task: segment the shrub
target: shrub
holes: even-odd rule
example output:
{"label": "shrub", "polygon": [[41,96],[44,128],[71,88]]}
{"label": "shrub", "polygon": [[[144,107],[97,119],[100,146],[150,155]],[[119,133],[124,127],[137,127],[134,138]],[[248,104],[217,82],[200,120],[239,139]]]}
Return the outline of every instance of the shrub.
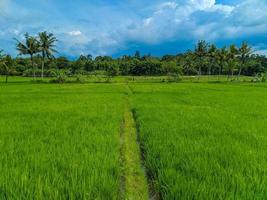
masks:
{"label": "shrub", "polygon": [[62,83],[66,82],[67,78],[67,71],[65,70],[55,70],[54,69],[53,74],[55,78],[56,79],[54,79],[49,82],[56,83]]}
{"label": "shrub", "polygon": [[84,83],[86,81],[85,77],[81,74],[76,74],[75,78],[76,76],[76,82],[79,83]]}
{"label": "shrub", "polygon": [[257,73],[253,79],[250,81],[255,82],[266,82],[267,78],[267,74],[265,73]]}

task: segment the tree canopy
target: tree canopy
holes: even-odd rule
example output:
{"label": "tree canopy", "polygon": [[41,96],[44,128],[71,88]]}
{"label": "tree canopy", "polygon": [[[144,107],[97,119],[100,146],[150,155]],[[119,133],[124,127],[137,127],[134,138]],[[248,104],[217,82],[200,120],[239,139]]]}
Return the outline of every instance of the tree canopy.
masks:
{"label": "tree canopy", "polygon": [[[90,54],[86,55],[82,55],[75,60],[71,60],[66,57],[61,56],[57,57],[53,56],[57,53],[56,48],[57,39],[52,33],[42,32],[36,36],[32,36],[27,33],[25,35],[25,40],[22,42],[16,39],[16,48],[18,52],[18,57],[13,58],[9,56],[9,62],[7,62],[7,56],[3,56],[3,50],[0,58],[2,65],[12,70],[1,70],[0,73],[4,75],[40,76],[53,76],[55,70],[65,70],[69,75],[82,74],[91,74],[97,71],[105,73],[109,76],[123,75],[148,76],[152,76],[163,75],[167,76],[186,75],[198,75],[199,78],[203,75],[218,75],[218,79],[222,75],[228,75],[228,77],[233,79],[235,77],[238,79],[240,75],[255,76],[260,73],[266,72],[267,68],[267,59],[265,56],[253,54],[251,47],[244,41],[240,47],[233,44],[228,47],[217,48],[215,44],[210,44],[201,39],[195,46],[193,51],[190,50],[184,53],[180,53],[176,55],[164,55],[161,57],[155,57],[149,54],[143,55],[138,50],[132,55],[126,55],[116,58],[108,56],[100,56],[94,57]],[[28,55],[30,57],[24,57]]]}

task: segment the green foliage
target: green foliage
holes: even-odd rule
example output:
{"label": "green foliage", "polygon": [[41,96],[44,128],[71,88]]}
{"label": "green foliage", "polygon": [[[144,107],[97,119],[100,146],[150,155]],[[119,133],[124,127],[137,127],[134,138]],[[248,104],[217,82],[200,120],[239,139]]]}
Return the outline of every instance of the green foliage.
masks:
{"label": "green foliage", "polygon": [[56,83],[63,83],[67,81],[67,72],[69,71],[63,70],[55,70],[53,71],[52,72],[52,73],[55,78],[56,79],[52,79],[51,82]]}
{"label": "green foliage", "polygon": [[[267,57],[258,55],[252,55],[251,47],[244,41],[239,48],[233,44],[228,47],[218,48],[213,44],[209,44],[204,40],[200,40],[196,45],[194,51],[189,51],[175,55],[164,55],[161,57],[154,57],[149,54],[145,55],[141,55],[140,51],[136,51],[134,55],[124,55],[119,58],[113,58],[109,56],[98,56],[94,58],[92,55],[82,55],[76,60],[72,61],[65,57],[54,58],[53,54],[56,53],[55,46],[56,38],[52,33],[44,32],[40,32],[37,38],[26,33],[24,43],[17,40],[17,49],[20,55],[29,55],[29,58],[13,58],[14,67],[14,73],[21,75],[38,76],[41,68],[41,77],[50,75],[46,72],[52,69],[68,70],[70,76],[74,76],[78,74],[88,75],[96,71],[105,71],[108,83],[112,77],[117,75],[134,76],[166,76],[171,77],[177,74],[194,75],[198,75],[198,80],[205,75],[218,75],[218,81],[222,75],[233,76],[237,75],[237,81],[241,75],[252,76],[258,73],[264,73],[267,69]],[[174,63],[179,66],[175,68]],[[31,65],[31,71],[29,67]]]}
{"label": "green foliage", "polygon": [[8,77],[11,75],[17,75],[15,70],[13,66],[15,65],[13,65],[13,61],[11,57],[12,56],[2,54],[2,51],[0,51],[0,73],[6,76],[5,82],[7,83],[8,81]]}
{"label": "green foliage", "polygon": [[180,82],[182,79],[180,75],[176,73],[168,73],[167,75],[168,79],[167,77],[168,82]]}
{"label": "green foliage", "polygon": [[42,61],[42,67],[41,76],[43,80],[44,75],[45,59],[48,58],[50,59],[54,57],[53,54],[57,52],[55,49],[55,43],[57,40],[55,36],[51,33],[48,33],[46,31],[39,33],[38,43],[40,53],[41,51]]}
{"label": "green foliage", "polygon": [[255,77],[250,81],[253,82],[266,82],[267,76],[267,74],[265,73],[259,73],[255,75]]}
{"label": "green foliage", "polygon": [[52,68],[63,69],[68,69],[70,66],[71,62],[65,57],[61,57],[63,56],[56,58],[52,63],[51,61],[50,66],[52,65],[51,69]]}
{"label": "green foliage", "polygon": [[208,44],[204,40],[200,40],[197,44],[195,48],[195,57],[197,62],[198,68],[198,75],[201,76],[202,74],[202,69],[207,63],[208,48]]}
{"label": "green foliage", "polygon": [[164,74],[167,74],[168,80],[167,78],[168,82],[177,82],[181,80],[180,76],[182,72],[182,71],[181,67],[177,65],[177,62],[173,61],[166,61],[168,62],[163,62],[162,65],[162,69]]}
{"label": "green foliage", "polygon": [[32,71],[33,69],[33,75],[35,79],[35,72],[36,68],[34,64],[33,57],[36,54],[40,52],[40,49],[39,42],[36,37],[32,36],[30,36],[27,32],[25,35],[25,40],[24,42],[20,42],[20,41],[16,39],[17,42],[16,47],[16,48],[20,55],[28,55],[30,56]]}
{"label": "green foliage", "polygon": [[107,73],[107,76],[111,77],[115,76],[119,74],[119,64],[116,62],[110,62],[108,66],[107,67],[107,71],[106,69]]}
{"label": "green foliage", "polygon": [[180,66],[178,66],[177,62],[173,61],[170,61],[166,62],[162,62],[162,68],[163,74],[167,74],[171,73],[176,74],[181,74],[182,72],[182,70]]}
{"label": "green foliage", "polygon": [[85,83],[85,77],[81,74],[76,74],[76,82],[79,83]]}

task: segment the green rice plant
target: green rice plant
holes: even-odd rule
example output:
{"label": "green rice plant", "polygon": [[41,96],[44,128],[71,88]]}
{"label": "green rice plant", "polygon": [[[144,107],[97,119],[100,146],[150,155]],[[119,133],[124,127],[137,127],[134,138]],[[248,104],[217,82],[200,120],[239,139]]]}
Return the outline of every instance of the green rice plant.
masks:
{"label": "green rice plant", "polygon": [[230,84],[180,83],[178,84],[137,84],[131,85],[134,95],[133,104],[139,129],[139,135],[144,152],[145,162],[151,189],[159,192],[160,199],[233,199],[267,199],[267,193],[267,122],[267,85],[243,84]]}
{"label": "green rice plant", "polygon": [[[49,78],[45,79],[44,84],[30,83],[31,78],[19,77],[10,77],[10,83],[0,85],[0,199],[121,199],[124,190],[125,198],[142,194],[147,198],[147,193],[133,193],[137,191],[147,191],[147,186],[142,186],[146,181],[144,176],[139,181],[135,178],[144,172],[141,164],[144,164],[151,196],[162,199],[266,199],[267,195],[267,131],[267,85],[263,83],[241,82],[236,83],[224,82],[218,83],[204,81],[205,77],[196,84],[185,78],[182,82],[173,84],[161,83],[163,77],[135,77],[134,81],[128,80],[129,87],[125,85],[126,77],[114,77],[110,83],[86,84],[49,84]],[[140,163],[140,155],[139,142],[144,163]],[[130,104],[125,111],[125,98]],[[75,77],[68,77],[68,82],[73,82]],[[134,120],[131,112],[132,108],[134,112]],[[96,80],[89,76],[90,81]]]}
{"label": "green rice plant", "polygon": [[124,88],[119,85],[86,85],[68,84],[64,85],[42,84],[9,84],[0,86],[0,192],[0,199],[119,199],[120,177],[119,145],[120,129],[123,113],[123,96]]}

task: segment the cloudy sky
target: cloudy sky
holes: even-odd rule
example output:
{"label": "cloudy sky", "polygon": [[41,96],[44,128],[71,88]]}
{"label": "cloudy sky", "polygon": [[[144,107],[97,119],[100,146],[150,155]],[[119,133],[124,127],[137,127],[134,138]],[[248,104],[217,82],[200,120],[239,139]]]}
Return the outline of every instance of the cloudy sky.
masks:
{"label": "cloudy sky", "polygon": [[58,39],[57,48],[61,55],[73,57],[83,54],[119,56],[125,54],[131,54],[139,49],[142,53],[150,53],[154,55],[173,54],[194,48],[194,43],[201,39],[216,43],[219,47],[233,43],[239,44],[244,40],[249,42],[256,52],[267,55],[267,0],[174,0],[170,1],[158,0],[55,0],[0,0],[0,49],[4,49],[8,53],[16,56],[14,37],[22,40],[25,32],[32,34],[36,34],[40,31],[46,30],[54,33]]}

